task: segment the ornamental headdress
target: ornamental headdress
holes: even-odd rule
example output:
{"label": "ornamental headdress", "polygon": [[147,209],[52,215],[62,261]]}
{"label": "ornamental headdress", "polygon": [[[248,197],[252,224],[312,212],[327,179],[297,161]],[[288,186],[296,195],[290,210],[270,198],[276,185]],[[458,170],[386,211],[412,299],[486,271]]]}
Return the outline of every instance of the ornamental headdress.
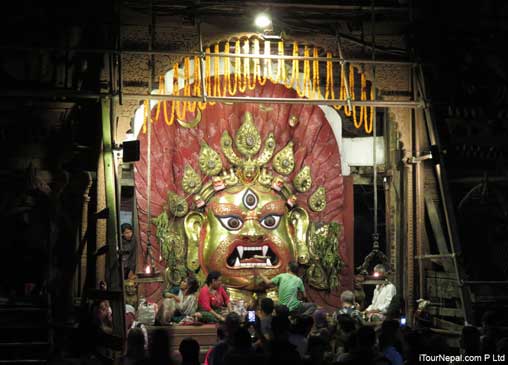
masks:
{"label": "ornamental headdress", "polygon": [[[181,183],[183,191],[188,195],[192,195],[194,204],[198,208],[204,207],[215,193],[229,187],[241,184],[249,184],[255,181],[260,184],[276,191],[285,199],[288,206],[292,208],[297,200],[295,193],[304,193],[309,191],[312,186],[311,168],[305,164],[293,178],[291,183],[286,179],[295,169],[294,142],[289,142],[274,155],[276,147],[276,139],[273,132],[269,133],[264,141],[254,123],[252,114],[247,111],[243,116],[243,121],[233,140],[228,131],[224,131],[220,140],[221,152],[230,164],[230,168],[224,168],[220,154],[203,141],[201,144],[198,161],[200,170],[203,175],[211,179],[202,185],[203,178],[194,170],[190,164],[185,165],[184,172]],[[315,212],[322,212],[326,206],[326,187],[320,186],[308,197],[308,207]],[[188,213],[189,206],[185,198],[171,194],[170,199],[170,210],[177,217],[181,217]],[[267,166],[271,160],[271,169]]]}

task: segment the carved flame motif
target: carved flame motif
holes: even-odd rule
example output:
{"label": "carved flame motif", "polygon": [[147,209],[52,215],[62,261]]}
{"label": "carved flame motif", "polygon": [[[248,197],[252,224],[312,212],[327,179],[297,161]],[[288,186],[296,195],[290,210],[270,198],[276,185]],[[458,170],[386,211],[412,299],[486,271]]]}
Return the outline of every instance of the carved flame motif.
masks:
{"label": "carved flame motif", "polygon": [[312,179],[310,169],[308,166],[304,166],[301,170],[295,177],[293,181],[293,184],[296,190],[303,193],[308,191],[311,187],[312,183]]}
{"label": "carved flame motif", "polygon": [[178,217],[182,217],[186,215],[188,211],[188,204],[186,200],[184,198],[173,192],[169,191],[168,194],[168,200],[170,212],[175,216]]}
{"label": "carved flame motif", "polygon": [[200,177],[190,165],[186,164],[182,181],[182,187],[185,193],[190,194],[194,194],[198,192],[201,188],[201,181]]}
{"label": "carved flame motif", "polygon": [[293,151],[293,142],[289,142],[284,148],[275,155],[272,165],[275,171],[280,174],[286,176],[290,174],[293,170],[295,166],[294,156]]}
{"label": "carved flame motif", "polygon": [[209,176],[213,176],[218,174],[222,169],[222,162],[218,153],[211,148],[204,142],[202,142],[201,147],[199,158],[199,165],[201,170],[205,175]]}
{"label": "carved flame motif", "polygon": [[235,143],[238,150],[241,154],[249,158],[253,156],[259,151],[261,144],[261,137],[256,127],[253,122],[253,118],[251,113],[246,112],[243,119],[243,123],[236,134],[235,139]]}
{"label": "carved flame motif", "polygon": [[225,131],[222,136],[221,139],[221,147],[224,153],[224,154],[230,163],[235,166],[241,166],[242,162],[241,158],[237,156],[233,149],[233,141],[231,137],[227,131]]}
{"label": "carved flame motif", "polygon": [[321,186],[309,197],[309,206],[312,211],[319,212],[325,209],[326,205],[326,193],[325,188]]}

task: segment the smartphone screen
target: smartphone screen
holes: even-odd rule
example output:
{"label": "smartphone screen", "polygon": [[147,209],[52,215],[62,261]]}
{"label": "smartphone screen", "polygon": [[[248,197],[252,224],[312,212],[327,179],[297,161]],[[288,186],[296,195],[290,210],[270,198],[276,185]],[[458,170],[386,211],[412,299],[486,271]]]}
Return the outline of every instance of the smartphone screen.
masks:
{"label": "smartphone screen", "polygon": [[406,325],[406,317],[401,317],[400,320],[400,326],[402,327]]}
{"label": "smartphone screen", "polygon": [[254,323],[255,321],[255,311],[251,310],[252,311],[248,311],[248,322]]}

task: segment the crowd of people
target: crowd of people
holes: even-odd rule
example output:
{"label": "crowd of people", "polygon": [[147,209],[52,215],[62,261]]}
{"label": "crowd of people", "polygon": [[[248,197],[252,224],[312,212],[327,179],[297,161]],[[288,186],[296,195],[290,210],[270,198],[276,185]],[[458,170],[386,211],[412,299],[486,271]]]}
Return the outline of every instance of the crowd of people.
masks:
{"label": "crowd of people", "polygon": [[[281,304],[275,305],[271,299],[263,298],[254,320],[250,322],[248,316],[243,318],[233,311],[226,315],[224,322],[217,324],[217,343],[205,354],[204,359],[200,360],[200,345],[194,338],[186,338],[179,345],[179,352],[171,353],[171,327],[155,329],[151,334],[147,352],[145,348],[145,337],[140,329],[133,329],[128,333],[127,351],[122,364],[192,364],[221,365],[240,364],[244,365],[301,364],[325,365],[340,364],[390,364],[397,365],[422,363],[420,354],[435,355],[458,355],[457,350],[449,347],[444,336],[433,333],[429,327],[412,328],[400,326],[400,321],[387,318],[376,327],[363,322],[347,304],[330,316],[321,309],[316,310],[312,316],[301,314],[291,315],[289,308]],[[464,326],[460,340],[460,352],[465,355],[492,354],[506,355],[508,351],[508,337],[501,338],[492,325],[495,315],[489,312],[484,318],[482,328]],[[448,364],[444,360],[430,363]],[[346,292],[344,296],[351,297],[352,292]]]}
{"label": "crowd of people", "polygon": [[[157,324],[181,323],[186,320],[217,324],[217,342],[204,356],[200,356],[200,345],[194,338],[186,338],[181,342],[177,353],[171,353],[171,326],[158,327],[148,335],[145,326],[136,320],[136,312],[132,306],[126,305],[126,323],[128,335],[123,364],[204,364],[208,365],[251,364],[314,364],[318,365],[345,364],[388,364],[397,365],[422,363],[421,354],[431,355],[459,355],[458,349],[449,347],[445,337],[431,330],[430,322],[422,317],[410,326],[406,326],[389,309],[396,292],[394,285],[387,280],[381,280],[374,291],[372,302],[362,313],[352,291],[347,290],[341,293],[341,306],[333,311],[326,311],[312,303],[306,301],[303,283],[297,274],[297,264],[289,263],[288,272],[270,279],[260,274],[267,287],[271,286],[278,287],[278,303],[267,297],[261,298],[246,316],[232,310],[231,302],[221,282],[220,273],[211,271],[200,290],[194,277],[183,280],[178,288],[164,292],[163,302],[156,316]],[[498,319],[494,313],[485,313],[481,328],[464,326],[460,340],[460,352],[464,355],[493,354],[506,355],[508,351],[508,337],[498,330]],[[103,301],[97,308],[98,328],[106,333],[110,332],[111,310]],[[376,276],[383,278],[385,270],[381,264],[375,267]]]}

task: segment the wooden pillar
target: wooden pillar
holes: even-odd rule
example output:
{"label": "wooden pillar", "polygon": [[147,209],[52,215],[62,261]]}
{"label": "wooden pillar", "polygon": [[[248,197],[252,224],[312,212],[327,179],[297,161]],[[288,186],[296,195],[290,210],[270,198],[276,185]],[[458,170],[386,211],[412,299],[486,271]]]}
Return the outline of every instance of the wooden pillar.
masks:
{"label": "wooden pillar", "polygon": [[87,275],[88,255],[88,251],[87,242],[85,236],[88,228],[89,210],[89,203],[91,199],[89,195],[92,185],[93,181],[91,175],[87,171],[88,182],[84,192],[83,191],[82,209],[81,222],[79,234],[79,239],[81,243],[85,240],[81,250],[80,265],[76,268],[77,272],[75,283],[74,294],[75,298],[81,296],[84,288],[86,275]]}
{"label": "wooden pillar", "polygon": [[[103,156],[105,183],[105,190],[106,204],[108,209],[107,228],[106,234],[108,247],[106,265],[107,270],[106,275],[109,291],[123,292],[123,278],[122,267],[118,253],[119,242],[117,200],[115,168],[112,144],[111,114],[112,108],[112,99],[106,98],[102,100],[102,118]],[[121,337],[125,337],[124,324],[124,302],[123,295],[121,295],[111,302],[113,316],[113,334]]]}
{"label": "wooden pillar", "polygon": [[[414,166],[414,176],[415,194],[414,198],[415,210],[415,247],[416,255],[421,256],[427,251],[424,248],[425,220],[424,182],[425,180],[424,169],[424,161],[419,161]],[[425,127],[420,110],[414,110],[414,152],[413,156],[418,157],[424,154],[423,150],[428,148],[425,137]],[[424,268],[426,264],[420,260],[413,260],[417,266],[418,276],[418,298],[424,298],[425,294],[424,275]]]}
{"label": "wooden pillar", "polygon": [[399,171],[400,161],[399,138],[394,115],[387,112],[385,118],[386,123],[385,127],[386,165],[386,181],[384,182],[385,196],[386,228],[386,249],[392,272],[395,273],[393,280],[397,288],[401,289],[403,285],[400,274],[404,268],[401,264],[400,243],[401,232],[400,228],[401,222],[401,172]]}
{"label": "wooden pillar", "polygon": [[[407,316],[411,323],[413,317],[415,300],[414,295],[414,255],[415,257],[414,223],[415,219],[414,214],[414,176],[413,165],[404,162],[404,201],[405,205],[404,209],[405,221],[404,219],[405,226],[404,227],[405,233],[403,239],[403,243],[405,240],[405,253],[404,257],[405,265],[405,275],[404,296],[406,303]],[[404,159],[412,156],[413,150],[413,140],[410,138],[406,147],[406,152]],[[412,136],[413,131],[412,124],[409,121],[408,125],[407,131],[409,136]],[[411,111],[409,111],[409,120],[411,120]]]}

